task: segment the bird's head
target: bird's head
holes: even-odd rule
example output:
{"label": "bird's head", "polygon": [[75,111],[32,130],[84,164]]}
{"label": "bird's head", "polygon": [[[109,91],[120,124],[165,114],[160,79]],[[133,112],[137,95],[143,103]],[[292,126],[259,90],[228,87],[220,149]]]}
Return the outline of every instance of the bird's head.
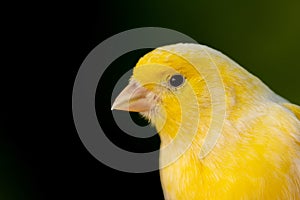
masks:
{"label": "bird's head", "polygon": [[[207,47],[201,45],[191,44],[176,44],[158,48],[147,54],[140,59],[134,68],[133,73],[128,85],[119,95],[113,104],[112,109],[123,110],[127,111],[138,112],[151,121],[158,131],[161,137],[172,139],[180,132],[187,132],[191,134],[196,131],[200,120],[204,125],[204,120],[209,121],[211,114],[211,95],[208,86],[207,81],[209,77],[205,77],[211,70],[209,66],[213,66],[211,59],[207,54]],[[215,58],[216,62],[219,59]]]}
{"label": "bird's head", "polygon": [[158,48],[147,54],[140,59],[134,68],[133,73],[128,85],[119,95],[113,104],[112,109],[138,112],[151,121],[158,131],[163,143],[167,143],[177,136],[181,136],[180,142],[185,140],[192,141],[194,136],[198,137],[197,143],[201,143],[205,135],[210,135],[212,139],[216,138],[215,134],[220,133],[225,116],[231,108],[241,103],[248,106],[247,101],[252,101],[252,96],[262,96],[257,94],[261,88],[266,89],[261,82],[233,61],[221,53],[203,45],[193,44],[176,44]]}

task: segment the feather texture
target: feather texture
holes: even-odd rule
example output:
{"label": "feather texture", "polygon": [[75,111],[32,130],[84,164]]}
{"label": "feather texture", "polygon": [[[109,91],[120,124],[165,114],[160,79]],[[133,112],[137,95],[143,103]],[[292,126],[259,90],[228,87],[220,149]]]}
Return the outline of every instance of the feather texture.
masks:
{"label": "feather texture", "polygon": [[[158,96],[161,100],[152,110],[141,113],[151,120],[152,124],[157,127],[161,140],[160,168],[161,180],[165,198],[170,200],[227,199],[300,199],[300,108],[274,93],[265,84],[222,53],[202,45],[192,44],[175,44],[156,49],[141,58],[134,69],[133,79]],[[171,88],[168,84],[169,77],[176,73],[180,73],[186,78],[186,82],[181,88]],[[206,137],[211,136],[217,138],[215,144],[208,144],[208,150],[203,157],[199,156]],[[215,132],[211,131],[213,125]]]}

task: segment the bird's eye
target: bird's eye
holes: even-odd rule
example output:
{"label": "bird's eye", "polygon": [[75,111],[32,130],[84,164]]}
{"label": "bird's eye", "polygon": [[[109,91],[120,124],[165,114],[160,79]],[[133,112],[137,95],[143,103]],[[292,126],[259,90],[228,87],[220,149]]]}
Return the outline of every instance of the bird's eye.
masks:
{"label": "bird's eye", "polygon": [[170,80],[169,81],[170,85],[173,87],[178,87],[184,83],[184,77],[182,75],[178,74],[171,76]]}

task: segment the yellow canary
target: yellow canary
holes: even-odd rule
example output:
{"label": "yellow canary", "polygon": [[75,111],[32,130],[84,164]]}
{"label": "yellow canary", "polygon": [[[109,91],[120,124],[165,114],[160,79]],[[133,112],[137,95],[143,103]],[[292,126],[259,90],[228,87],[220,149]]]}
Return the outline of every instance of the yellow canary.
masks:
{"label": "yellow canary", "polygon": [[161,140],[160,155],[160,176],[165,199],[169,200],[232,199],[268,199],[273,200],[277,199],[288,200],[300,199],[300,107],[290,103],[270,90],[265,84],[222,53],[203,45],[195,44],[184,44],[180,43],[157,48],[141,58],[136,65],[128,85],[117,97],[112,107],[114,109],[138,112],[143,116],[151,121],[158,131]]}

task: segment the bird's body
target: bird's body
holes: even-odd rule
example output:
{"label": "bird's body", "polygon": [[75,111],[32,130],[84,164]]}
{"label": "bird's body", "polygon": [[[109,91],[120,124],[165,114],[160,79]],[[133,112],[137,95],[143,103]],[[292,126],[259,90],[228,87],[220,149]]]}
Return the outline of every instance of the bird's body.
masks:
{"label": "bird's body", "polygon": [[[127,103],[116,105],[117,109],[137,111],[150,120],[157,129],[161,139],[160,168],[161,181],[165,198],[170,200],[223,199],[300,199],[300,107],[290,103],[273,92],[257,78],[242,68],[238,64],[219,52],[202,45],[190,44],[175,44],[156,49],[141,58],[134,69],[131,83],[142,88],[134,100],[127,97]],[[173,74],[180,74],[186,80],[182,83],[176,85],[170,81],[171,77],[177,78]],[[207,142],[206,138],[210,137],[215,138],[215,143]],[[205,144],[209,144],[204,148]]]}

